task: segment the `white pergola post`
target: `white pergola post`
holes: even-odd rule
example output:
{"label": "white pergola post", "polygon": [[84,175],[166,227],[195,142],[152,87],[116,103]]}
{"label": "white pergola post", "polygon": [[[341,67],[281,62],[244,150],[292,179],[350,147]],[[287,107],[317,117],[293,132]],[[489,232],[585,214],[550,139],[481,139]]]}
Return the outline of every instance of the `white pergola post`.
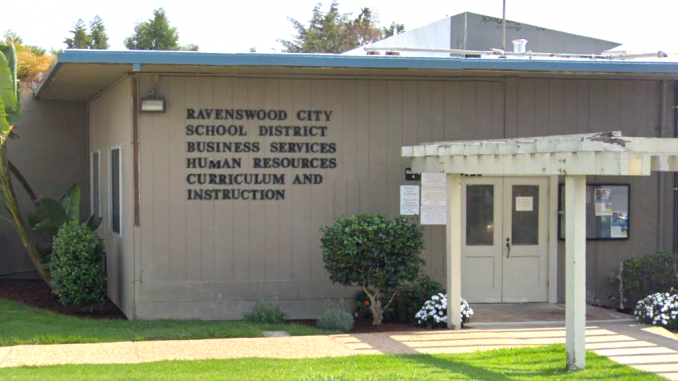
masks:
{"label": "white pergola post", "polygon": [[566,208],[565,212],[566,224],[566,308],[566,337],[567,365],[569,369],[585,369],[585,340],[586,318],[586,175],[567,175],[565,181]]}
{"label": "white pergola post", "polygon": [[461,206],[461,174],[447,174],[447,220],[446,245],[447,291],[448,299],[447,314],[448,318],[447,323],[447,327],[451,329],[461,329],[461,308],[460,304],[461,296],[461,227],[462,223]]}

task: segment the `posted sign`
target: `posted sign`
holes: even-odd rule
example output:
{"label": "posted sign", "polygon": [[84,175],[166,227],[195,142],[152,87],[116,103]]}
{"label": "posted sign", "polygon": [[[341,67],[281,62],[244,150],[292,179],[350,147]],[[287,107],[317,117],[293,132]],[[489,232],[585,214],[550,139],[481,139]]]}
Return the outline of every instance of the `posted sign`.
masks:
{"label": "posted sign", "polygon": [[446,195],[446,173],[422,173],[422,180],[421,225],[444,225],[447,223],[446,214],[446,208],[447,204]]}
{"label": "posted sign", "polygon": [[403,185],[400,189],[400,215],[419,215],[419,208],[420,204],[419,200],[420,194],[419,190],[419,186],[407,185]]}

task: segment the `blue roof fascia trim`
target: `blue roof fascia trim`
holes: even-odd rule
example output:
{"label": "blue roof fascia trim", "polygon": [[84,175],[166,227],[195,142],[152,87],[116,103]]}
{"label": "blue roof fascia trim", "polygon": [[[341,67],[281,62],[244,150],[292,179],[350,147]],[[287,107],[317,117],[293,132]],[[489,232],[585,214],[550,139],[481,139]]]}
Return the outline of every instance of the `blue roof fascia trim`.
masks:
{"label": "blue roof fascia trim", "polygon": [[51,84],[56,78],[64,65],[64,63],[60,62],[56,62],[48,71],[45,77],[45,79],[40,85],[38,89],[33,92],[33,98],[39,100],[40,100]]}
{"label": "blue roof fascia trim", "polygon": [[533,71],[587,73],[642,74],[678,74],[678,62],[589,61],[522,59],[470,59],[443,57],[370,56],[353,56],[322,54],[267,54],[245,53],[218,53],[159,51],[117,51],[95,50],[67,50],[57,55],[56,64],[49,70],[43,83],[33,96],[39,100],[48,89],[64,65],[69,63],[90,64],[123,64],[130,65],[132,70],[140,69],[144,64],[210,66],[261,66],[327,68],[395,69],[481,70],[500,71]]}
{"label": "blue roof fascia trim", "polygon": [[471,59],[439,57],[371,56],[352,56],[321,54],[266,54],[244,53],[215,53],[160,51],[116,51],[69,50],[58,54],[58,61],[62,63],[138,64],[229,66],[275,66],[304,67],[410,69],[453,69],[543,71],[608,73],[669,74],[678,74],[678,62],[589,61],[522,59]]}

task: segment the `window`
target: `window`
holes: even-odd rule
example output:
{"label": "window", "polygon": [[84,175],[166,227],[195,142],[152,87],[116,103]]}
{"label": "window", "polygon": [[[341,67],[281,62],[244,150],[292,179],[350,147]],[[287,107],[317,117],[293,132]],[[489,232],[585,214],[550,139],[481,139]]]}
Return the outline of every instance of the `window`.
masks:
{"label": "window", "polygon": [[110,170],[109,175],[110,179],[109,183],[110,187],[109,195],[110,199],[110,218],[110,228],[112,232],[121,235],[122,199],[122,154],[123,146],[111,148],[109,156]]}
{"label": "window", "polygon": [[492,246],[494,243],[494,185],[467,185],[466,192],[466,245],[471,246]]}
{"label": "window", "polygon": [[[621,240],[629,238],[630,228],[630,211],[629,207],[630,191],[630,186],[625,184],[588,184],[586,187],[586,236],[587,240]],[[559,239],[565,239],[565,192],[564,185],[561,183],[560,190],[559,212],[560,216],[559,231]]]}
{"label": "window", "polygon": [[100,189],[100,151],[92,152],[91,159],[91,213],[101,217],[101,203],[100,198],[101,194]]}

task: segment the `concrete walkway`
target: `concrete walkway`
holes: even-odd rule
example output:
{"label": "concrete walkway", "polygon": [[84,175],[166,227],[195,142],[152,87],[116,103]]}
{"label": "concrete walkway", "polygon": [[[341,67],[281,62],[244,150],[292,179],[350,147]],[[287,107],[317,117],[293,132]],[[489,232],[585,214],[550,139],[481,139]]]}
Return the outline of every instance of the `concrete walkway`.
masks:
{"label": "concrete walkway", "polygon": [[[95,344],[37,345],[22,345],[10,347],[0,347],[0,367],[31,366],[62,364],[91,364],[136,363],[169,360],[188,360],[256,357],[279,358],[309,358],[336,357],[365,354],[423,354],[460,353],[502,348],[537,346],[564,342],[565,332],[562,322],[544,322],[540,323],[502,324],[482,324],[482,328],[472,328],[459,331],[436,330],[395,333],[354,334],[324,336],[257,338],[103,343]],[[587,349],[638,369],[651,372],[672,380],[678,380],[678,336],[661,328],[642,326],[629,322],[602,322],[590,324],[587,328]]]}

